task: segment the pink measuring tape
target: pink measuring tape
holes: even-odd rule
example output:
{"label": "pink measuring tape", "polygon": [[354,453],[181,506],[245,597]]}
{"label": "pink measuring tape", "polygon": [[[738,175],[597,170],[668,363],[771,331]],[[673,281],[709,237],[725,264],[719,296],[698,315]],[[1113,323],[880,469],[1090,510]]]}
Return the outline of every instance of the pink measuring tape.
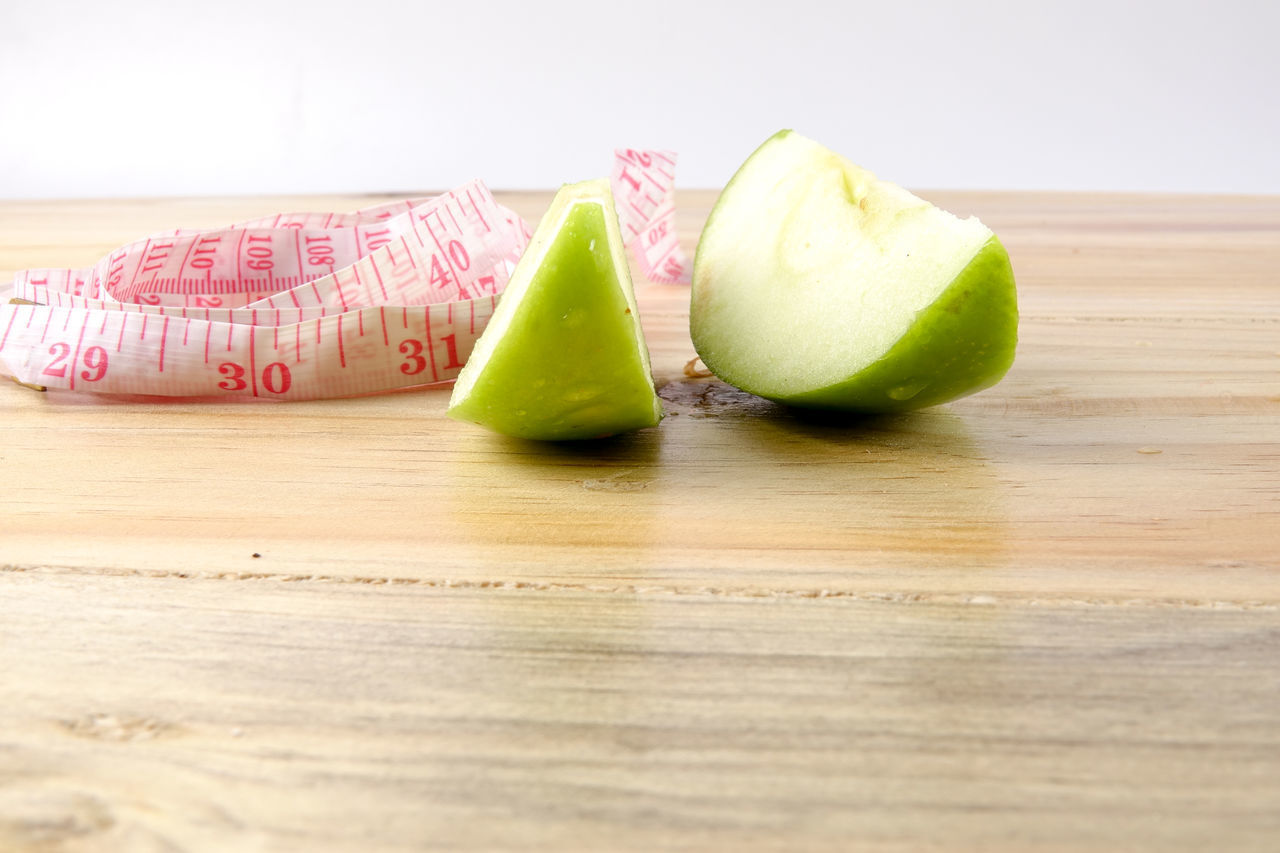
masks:
{"label": "pink measuring tape", "polygon": [[624,238],[644,277],[658,283],[690,283],[690,266],[680,246],[675,227],[674,184],[675,153],[667,151],[641,151],[623,149],[615,152],[614,168],[611,174],[611,185]]}
{"label": "pink measuring tape", "polygon": [[[0,304],[0,371],[25,384],[76,391],[191,397],[245,396],[294,400],[341,397],[452,381],[487,323],[531,233],[528,223],[496,201],[481,181],[474,181],[438,197],[389,203],[347,214],[281,214],[215,230],[174,230],[121,247],[89,269],[25,270],[15,275],[11,304]],[[668,152],[618,151],[613,183],[620,220],[642,275],[660,282],[688,281],[687,262],[676,241],[672,200],[674,156]]]}

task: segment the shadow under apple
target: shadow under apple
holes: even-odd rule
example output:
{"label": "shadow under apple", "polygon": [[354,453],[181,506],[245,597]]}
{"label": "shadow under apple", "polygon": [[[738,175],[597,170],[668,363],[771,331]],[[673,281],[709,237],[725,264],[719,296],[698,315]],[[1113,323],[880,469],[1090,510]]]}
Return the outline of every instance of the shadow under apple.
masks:
{"label": "shadow under apple", "polygon": [[1006,493],[985,451],[972,437],[964,417],[940,407],[907,414],[865,416],[786,407],[741,391],[713,378],[680,378],[665,383],[659,391],[668,411],[663,446],[664,461],[699,470],[696,477],[685,475],[700,496],[688,503],[682,525],[700,525],[699,537],[727,548],[789,550],[797,561],[830,568],[959,566],[979,568],[1001,562],[1008,547]]}
{"label": "shadow under apple", "polygon": [[891,573],[896,581],[916,577],[916,588],[933,588],[943,571],[953,571],[956,588],[974,589],[971,572],[1006,562],[1009,531],[1006,491],[982,447],[971,436],[964,417],[941,408],[905,415],[853,418],[787,408],[740,391],[714,379],[683,379],[660,384],[666,417],[659,427],[602,440],[556,443],[522,441],[471,428],[460,441],[455,462],[443,470],[448,481],[446,513],[469,551],[484,558],[494,576],[544,572],[547,557],[559,563],[555,575],[571,581],[622,582],[676,587],[713,581],[726,587],[840,590],[857,578]]}

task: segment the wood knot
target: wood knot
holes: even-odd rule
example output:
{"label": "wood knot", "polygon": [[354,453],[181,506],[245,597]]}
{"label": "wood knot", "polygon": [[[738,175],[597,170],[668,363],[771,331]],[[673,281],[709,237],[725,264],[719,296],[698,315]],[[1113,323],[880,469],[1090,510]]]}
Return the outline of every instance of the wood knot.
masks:
{"label": "wood knot", "polygon": [[647,479],[629,479],[634,472],[627,469],[606,477],[582,480],[582,488],[591,491],[626,492],[640,491],[648,487],[654,481]]}
{"label": "wood knot", "polygon": [[76,719],[59,721],[60,725],[71,734],[90,739],[121,742],[143,741],[153,739],[173,727],[169,724],[153,718],[121,717],[112,714],[94,713]]}

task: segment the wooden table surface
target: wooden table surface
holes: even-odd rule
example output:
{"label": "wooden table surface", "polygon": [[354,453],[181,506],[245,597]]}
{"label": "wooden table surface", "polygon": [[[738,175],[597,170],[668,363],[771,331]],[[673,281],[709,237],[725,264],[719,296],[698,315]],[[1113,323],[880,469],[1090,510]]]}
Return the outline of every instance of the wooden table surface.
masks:
{"label": "wooden table surface", "polygon": [[[977,213],[1004,238],[1018,277],[1023,316],[1019,359],[1004,383],[977,396],[913,416],[861,421],[809,419],[681,370],[690,357],[685,289],[642,285],[640,304],[668,417],[657,430],[570,448],[513,442],[444,418],[447,390],[308,403],[173,403],[43,394],[0,382],[4,443],[0,450],[0,850],[869,850],[1276,849],[1280,835],[1280,198],[927,192],[958,214]],[[281,209],[350,209],[371,201],[352,197],[0,203],[0,281],[19,267],[88,265],[117,245],[164,227],[218,225]],[[687,191],[678,198],[682,239],[691,250],[715,194]],[[550,193],[499,194],[535,224]]]}

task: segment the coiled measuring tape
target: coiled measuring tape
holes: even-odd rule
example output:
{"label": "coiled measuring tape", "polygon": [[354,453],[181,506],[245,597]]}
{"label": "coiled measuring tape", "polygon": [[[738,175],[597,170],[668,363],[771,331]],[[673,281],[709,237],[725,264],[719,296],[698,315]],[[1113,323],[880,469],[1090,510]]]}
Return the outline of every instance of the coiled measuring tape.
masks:
{"label": "coiled measuring tape", "polygon": [[[24,270],[15,275],[9,304],[0,304],[0,371],[29,386],[87,392],[194,397],[243,396],[289,400],[343,397],[452,381],[467,359],[531,235],[530,227],[477,180],[432,199],[408,199],[348,213],[293,213],[261,218],[219,230],[170,230],[121,247],[88,269]],[[641,274],[657,282],[688,281],[688,265],[674,234],[674,156],[669,152],[627,150],[616,151],[613,182],[619,215]]]}

